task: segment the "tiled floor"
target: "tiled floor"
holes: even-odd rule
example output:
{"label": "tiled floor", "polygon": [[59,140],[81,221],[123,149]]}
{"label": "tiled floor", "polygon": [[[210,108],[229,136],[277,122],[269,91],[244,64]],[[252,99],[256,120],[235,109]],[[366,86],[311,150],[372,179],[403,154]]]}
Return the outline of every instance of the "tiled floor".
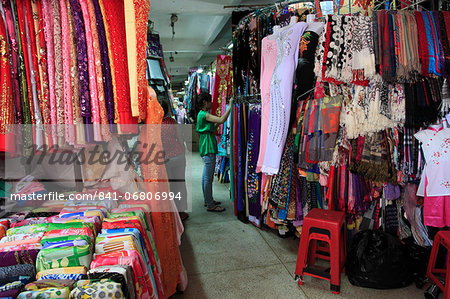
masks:
{"label": "tiled floor", "polygon": [[197,152],[192,155],[192,183],[193,211],[185,222],[185,231],[182,242],[181,252],[189,277],[188,289],[182,294],[178,294],[172,297],[176,299],[193,298],[326,298],[406,298],[410,299],[423,298],[423,290],[417,290],[414,284],[404,289],[390,290],[379,290],[359,288],[351,285],[345,275],[341,275],[341,295],[333,295],[329,289],[329,283],[322,280],[306,277],[304,286],[298,287],[294,279],[294,272],[299,240],[279,238],[274,232],[259,229],[250,224],[245,224],[239,221],[234,215],[233,204],[230,200],[228,185],[214,182],[214,196],[215,200],[221,201],[228,210],[223,213],[213,213],[207,212],[203,205],[201,185],[202,161]]}

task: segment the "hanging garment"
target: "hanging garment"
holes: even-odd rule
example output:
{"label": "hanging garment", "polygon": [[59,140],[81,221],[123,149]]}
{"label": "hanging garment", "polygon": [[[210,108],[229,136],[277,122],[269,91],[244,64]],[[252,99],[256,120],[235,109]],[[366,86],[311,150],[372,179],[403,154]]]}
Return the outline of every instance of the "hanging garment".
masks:
{"label": "hanging garment", "polygon": [[259,150],[261,125],[261,105],[251,105],[249,109],[249,123],[247,155],[247,189],[249,208],[249,220],[257,226],[261,226],[261,207],[260,203],[261,189],[261,175],[256,172],[258,154]]}
{"label": "hanging garment", "polygon": [[144,96],[144,90],[148,84],[146,77],[146,58],[147,36],[147,26],[150,8],[150,1],[126,0],[124,3],[126,33],[128,67],[129,73],[129,79],[132,117],[139,117],[140,120],[145,120],[146,114],[146,102]]}
{"label": "hanging garment", "polygon": [[13,128],[11,125],[15,123],[14,118],[14,112],[13,91],[11,88],[12,84],[10,54],[7,39],[8,39],[5,25],[1,19],[0,22],[0,85],[2,88],[0,92],[0,151],[8,152],[12,154],[15,152],[15,145],[13,133]]}
{"label": "hanging garment", "polygon": [[[155,230],[155,241],[161,264],[162,272],[161,278],[163,288],[164,296],[169,297],[175,293],[177,285],[180,281],[180,274],[182,271],[181,260],[178,245],[175,226],[175,219],[173,213],[167,212],[155,212],[158,211],[169,211],[170,209],[167,205],[164,210],[164,205],[169,203],[156,203],[152,200],[150,207],[154,205],[152,216],[152,223]],[[163,116],[163,111],[157,100],[154,90],[149,87],[147,93],[147,116],[146,123],[153,126],[146,126],[146,130],[141,132],[142,144],[157,144],[156,152],[162,147],[160,128],[156,124],[161,124]],[[164,164],[160,165],[153,163],[143,165],[142,173],[145,179],[148,192],[160,192],[168,189],[167,178]],[[145,153],[150,149],[148,147],[140,149]]]}
{"label": "hanging garment", "polygon": [[99,45],[101,57],[101,70],[103,83],[103,87],[105,99],[105,106],[107,115],[107,119],[109,124],[113,124],[115,116],[114,113],[114,99],[112,81],[112,74],[111,72],[112,66],[110,63],[110,56],[108,50],[107,34],[105,29],[106,25],[104,22],[104,19],[102,15],[102,11],[98,0],[92,0],[95,11],[96,22],[93,24],[96,24],[98,31]]}
{"label": "hanging garment", "polygon": [[266,149],[267,139],[267,132],[269,124],[270,98],[270,84],[273,73],[274,72],[277,59],[277,41],[269,37],[265,37],[262,41],[261,68],[260,88],[261,98],[261,132],[263,132],[260,137],[259,153],[258,158],[257,167],[257,171],[260,172],[264,161]]}
{"label": "hanging garment", "polygon": [[94,4],[94,0],[88,0],[87,3],[89,15],[90,27],[92,34],[92,45],[94,57],[95,73],[97,92],[99,109],[100,119],[99,123],[101,124],[100,130],[101,132],[102,138],[104,141],[108,141],[112,138],[110,130],[108,124],[109,122],[105,102],[105,93],[103,83],[103,77],[102,64],[99,32],[97,23],[99,22],[103,23],[103,20],[101,19],[97,21]]}
{"label": "hanging garment", "polygon": [[291,133],[287,139],[283,153],[282,160],[281,158],[280,172],[274,177],[272,185],[272,191],[269,198],[270,202],[275,209],[276,207],[278,212],[276,218],[282,220],[286,220],[288,207],[290,199],[291,183],[293,167],[293,153],[294,137]]}
{"label": "hanging garment", "polygon": [[131,133],[136,131],[137,127],[130,124],[136,124],[137,119],[132,117],[130,98],[130,89],[129,80],[128,61],[123,59],[128,56],[127,52],[126,39],[125,14],[124,7],[124,0],[117,1],[102,1],[105,14],[103,15],[105,21],[108,25],[109,39],[108,45],[111,49],[110,56],[114,66],[114,80],[113,87],[115,90],[115,103],[117,103],[117,108],[119,119],[120,129],[122,133]]}
{"label": "hanging garment", "polygon": [[[36,94],[35,86],[33,86],[31,80],[32,72],[32,59],[30,53],[31,49],[28,45],[27,34],[28,32],[26,18],[26,13],[23,0],[21,0],[16,2],[16,16],[17,18],[16,29],[18,33],[18,39],[20,36],[20,42],[22,47],[23,55],[25,81],[27,93],[23,103],[23,104],[29,106],[30,124],[35,124],[36,122],[35,115],[36,111],[34,105],[34,100],[33,95],[37,95]],[[31,135],[29,138],[29,142],[31,142]],[[14,5],[14,3],[11,4]]]}
{"label": "hanging garment", "polygon": [[99,100],[98,93],[96,75],[95,68],[96,70],[95,61],[94,51],[93,44],[93,36],[90,21],[87,2],[89,0],[79,0],[81,8],[84,24],[84,28],[86,39],[87,52],[88,70],[89,78],[88,76],[90,97],[91,113],[92,128],[89,128],[89,131],[93,131],[93,141],[102,141],[101,132],[100,125],[99,127],[100,121]]}
{"label": "hanging garment", "polygon": [[265,155],[261,171],[268,174],[277,174],[279,169],[281,157],[284,145],[288,132],[290,116],[292,89],[294,74],[298,61],[298,50],[300,38],[307,26],[306,23],[301,22],[281,29],[275,29],[274,36],[277,42],[277,60],[274,72],[271,79],[269,123],[268,127],[266,149],[271,151],[271,155]]}
{"label": "hanging garment", "polygon": [[71,53],[70,48],[71,46],[70,41],[71,37],[70,34],[69,17],[67,7],[65,0],[60,0],[59,4],[60,10],[61,20],[62,42],[62,68],[64,99],[64,118],[65,140],[70,144],[75,144],[75,131],[73,125],[73,105],[72,100],[71,77]]}
{"label": "hanging garment", "polygon": [[[314,86],[314,59],[318,43],[319,37],[323,29],[323,25],[321,30],[317,33],[312,31],[308,28],[304,33],[301,39],[299,49],[299,64],[296,70],[296,77],[294,86],[293,97],[293,101],[298,105],[298,101],[302,101],[307,99],[309,95],[308,93]],[[296,109],[296,106],[291,108]]]}
{"label": "hanging garment", "polygon": [[232,89],[231,86],[231,72],[232,68],[231,61],[231,56],[223,55],[218,55],[216,63],[216,71],[214,81],[214,85],[212,95],[212,104],[211,113],[220,117],[226,110],[225,109],[227,99],[231,94]]}
{"label": "hanging garment", "polygon": [[440,227],[449,226],[450,216],[450,178],[448,172],[448,167],[450,167],[450,130],[441,126],[432,126],[415,134],[414,137],[422,143],[422,149],[426,162],[425,169],[423,173],[417,193],[417,195],[425,197],[424,202],[424,225]]}
{"label": "hanging garment", "polygon": [[[86,39],[85,26],[81,6],[78,0],[70,0],[71,8],[73,16],[74,22],[74,27],[76,32],[77,62],[78,66],[80,99],[79,99],[81,110],[80,115],[84,119],[83,123],[87,124],[91,123],[91,105],[89,89],[89,83],[88,60],[87,37]],[[93,136],[87,136],[89,140]],[[51,57],[49,57],[50,62]]]}

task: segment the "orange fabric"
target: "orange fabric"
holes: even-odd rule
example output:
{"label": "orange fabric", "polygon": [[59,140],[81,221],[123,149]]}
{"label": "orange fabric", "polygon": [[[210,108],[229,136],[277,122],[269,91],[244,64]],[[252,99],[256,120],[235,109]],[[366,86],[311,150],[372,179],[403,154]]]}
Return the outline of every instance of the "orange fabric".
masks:
{"label": "orange fabric", "polygon": [[[152,222],[155,233],[155,241],[162,269],[162,281],[164,293],[164,298],[168,298],[176,293],[177,286],[180,281],[180,274],[182,271],[182,266],[177,239],[174,214],[169,212],[152,212],[151,217]],[[160,132],[160,126],[164,113],[157,100],[155,91],[148,86],[144,93],[147,100],[147,115],[146,122],[147,126],[144,126],[141,133],[141,145],[156,145],[154,149],[156,153],[162,149],[162,144]],[[142,171],[146,184],[147,192],[151,192],[154,194],[157,192],[167,192],[169,188],[164,164],[158,165],[154,163],[142,163]],[[166,201],[150,201],[150,205],[153,211],[162,210],[168,211],[170,203]],[[146,147],[140,147],[143,153],[145,158],[150,146]]]}
{"label": "orange fabric", "polygon": [[134,4],[136,17],[136,34],[137,42],[136,40],[137,52],[137,70],[138,90],[139,112],[139,118],[143,120],[146,119],[147,105],[147,100],[144,96],[148,84],[146,76],[146,60],[147,38],[147,28],[150,10],[150,1],[134,0]]}

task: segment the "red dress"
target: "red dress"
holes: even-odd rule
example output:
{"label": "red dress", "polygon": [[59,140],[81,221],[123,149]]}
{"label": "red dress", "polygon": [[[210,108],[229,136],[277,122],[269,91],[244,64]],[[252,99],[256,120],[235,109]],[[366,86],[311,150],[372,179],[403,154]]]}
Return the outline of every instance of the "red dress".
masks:
{"label": "red dress", "polygon": [[7,124],[14,124],[14,106],[12,94],[12,88],[11,69],[9,48],[7,42],[7,36],[5,24],[0,20],[0,86],[3,86],[0,90],[0,151],[13,153],[15,149],[14,138],[13,134],[9,131],[13,128]]}
{"label": "red dress", "polygon": [[137,118],[132,117],[130,97],[129,75],[128,68],[127,53],[126,32],[125,21],[124,0],[116,0],[114,1],[103,1],[107,21],[109,30],[111,46],[113,57],[112,57],[114,68],[115,77],[116,101],[118,105],[119,120],[121,132],[126,133],[137,132],[137,126],[134,125],[128,126],[130,124],[137,124]]}

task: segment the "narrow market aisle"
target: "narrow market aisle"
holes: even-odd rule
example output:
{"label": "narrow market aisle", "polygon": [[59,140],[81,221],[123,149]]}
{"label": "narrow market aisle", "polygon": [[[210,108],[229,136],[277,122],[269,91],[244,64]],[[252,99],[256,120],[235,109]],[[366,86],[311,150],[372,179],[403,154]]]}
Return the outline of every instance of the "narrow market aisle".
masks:
{"label": "narrow market aisle", "polygon": [[259,229],[250,224],[244,224],[234,216],[234,209],[229,194],[229,186],[215,181],[213,187],[215,200],[220,201],[227,210],[222,213],[208,213],[203,205],[201,178],[203,163],[198,153],[192,153],[192,186],[193,210],[188,219],[184,222],[185,230],[182,241],[181,252],[184,264],[189,276],[189,285],[184,294],[177,294],[171,298],[178,299],[193,298],[321,298],[339,299],[344,298],[423,298],[423,290],[417,290],[414,284],[404,289],[392,290],[381,290],[365,289],[352,286],[345,275],[341,276],[342,282],[340,295],[333,295],[329,289],[329,282],[322,280],[309,278],[305,278],[305,284],[300,288],[294,280],[294,275],[299,239],[283,239],[277,236],[275,232]]}

